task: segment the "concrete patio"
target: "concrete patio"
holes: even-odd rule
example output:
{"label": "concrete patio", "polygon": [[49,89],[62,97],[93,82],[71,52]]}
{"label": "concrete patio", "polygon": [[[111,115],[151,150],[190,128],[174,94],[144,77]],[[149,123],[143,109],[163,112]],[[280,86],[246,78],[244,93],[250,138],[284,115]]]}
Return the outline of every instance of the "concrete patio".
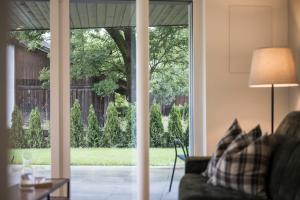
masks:
{"label": "concrete patio", "polygon": [[[135,167],[125,166],[71,166],[71,199],[74,200],[129,200],[136,199],[135,194],[136,182]],[[151,182],[150,186],[151,200],[176,200],[177,198],[178,186],[180,178],[184,174],[183,165],[177,167],[174,178],[172,190],[170,193],[168,191],[172,168],[170,167],[150,167],[150,178]],[[10,181],[11,185],[18,183],[21,169],[21,165],[14,165],[9,167]],[[39,176],[50,177],[50,166],[34,166],[34,172],[35,176]]]}

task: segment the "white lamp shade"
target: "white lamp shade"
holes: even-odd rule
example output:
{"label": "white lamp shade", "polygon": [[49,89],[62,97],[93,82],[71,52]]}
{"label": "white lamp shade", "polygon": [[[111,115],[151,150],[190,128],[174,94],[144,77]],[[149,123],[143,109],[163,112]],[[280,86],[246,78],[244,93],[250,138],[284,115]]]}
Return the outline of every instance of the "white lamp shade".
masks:
{"label": "white lamp shade", "polygon": [[273,83],[274,87],[282,87],[297,86],[298,82],[296,76],[296,72],[294,58],[291,49],[287,48],[264,48],[255,50],[253,55],[249,83],[250,87],[271,87]]}

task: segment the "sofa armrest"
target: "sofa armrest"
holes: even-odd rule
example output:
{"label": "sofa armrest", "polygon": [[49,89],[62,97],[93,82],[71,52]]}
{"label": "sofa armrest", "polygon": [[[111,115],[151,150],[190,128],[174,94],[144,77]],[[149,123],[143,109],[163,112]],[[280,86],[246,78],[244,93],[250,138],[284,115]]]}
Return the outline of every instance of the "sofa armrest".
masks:
{"label": "sofa armrest", "polygon": [[185,173],[195,173],[199,174],[205,171],[206,168],[211,157],[189,157],[186,159],[185,166]]}

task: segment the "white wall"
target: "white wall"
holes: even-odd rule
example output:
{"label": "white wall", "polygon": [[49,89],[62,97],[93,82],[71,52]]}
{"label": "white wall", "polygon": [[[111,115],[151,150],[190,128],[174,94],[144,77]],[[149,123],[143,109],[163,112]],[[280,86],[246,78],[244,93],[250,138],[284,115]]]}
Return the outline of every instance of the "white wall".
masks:
{"label": "white wall", "polygon": [[[289,0],[289,12],[288,10],[289,16],[289,45],[293,50],[294,52],[297,69],[297,76],[299,81],[300,79],[300,1],[298,0]],[[290,98],[289,104],[291,112],[293,110],[300,110],[300,87],[290,88],[289,100]]]}
{"label": "white wall", "polygon": [[[248,80],[252,54],[252,50],[259,47],[274,46],[287,46],[288,41],[287,32],[287,21],[288,17],[287,8],[288,5],[287,0],[206,0],[207,53],[207,142],[208,154],[212,153],[218,140],[224,135],[224,133],[234,118],[238,118],[241,124],[243,129],[248,130],[260,122],[263,132],[270,132],[270,89],[264,88],[261,89],[248,87]],[[275,128],[289,110],[288,103],[288,90],[276,88],[275,91],[276,96],[275,103]]]}

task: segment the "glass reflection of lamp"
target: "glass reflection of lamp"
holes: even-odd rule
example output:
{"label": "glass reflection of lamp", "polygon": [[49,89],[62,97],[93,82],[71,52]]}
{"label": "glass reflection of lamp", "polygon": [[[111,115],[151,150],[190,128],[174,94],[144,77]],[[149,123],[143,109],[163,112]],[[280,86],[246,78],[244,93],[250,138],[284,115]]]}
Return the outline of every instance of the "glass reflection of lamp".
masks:
{"label": "glass reflection of lamp", "polygon": [[262,49],[258,49],[254,51],[253,55],[250,75],[249,86],[252,87],[271,87],[271,133],[275,132],[274,131],[274,87],[285,87],[298,86],[298,82],[296,76],[296,72],[294,58],[291,49],[287,48],[264,48]]}

